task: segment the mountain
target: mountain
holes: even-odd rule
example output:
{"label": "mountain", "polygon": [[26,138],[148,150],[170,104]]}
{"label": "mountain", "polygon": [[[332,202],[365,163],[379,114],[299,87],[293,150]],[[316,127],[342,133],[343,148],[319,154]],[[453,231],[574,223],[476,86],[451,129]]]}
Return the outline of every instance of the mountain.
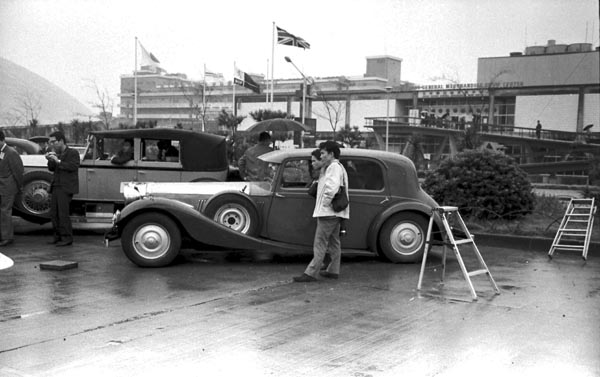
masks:
{"label": "mountain", "polygon": [[[89,120],[88,116],[93,116],[92,111],[72,96],[51,82],[19,65],[0,57],[0,126],[6,126],[25,125],[23,121],[14,123],[18,113],[28,108],[39,108],[38,120],[40,125],[53,124],[60,122],[67,123],[74,119]],[[22,103],[29,103],[35,105],[26,105]]]}

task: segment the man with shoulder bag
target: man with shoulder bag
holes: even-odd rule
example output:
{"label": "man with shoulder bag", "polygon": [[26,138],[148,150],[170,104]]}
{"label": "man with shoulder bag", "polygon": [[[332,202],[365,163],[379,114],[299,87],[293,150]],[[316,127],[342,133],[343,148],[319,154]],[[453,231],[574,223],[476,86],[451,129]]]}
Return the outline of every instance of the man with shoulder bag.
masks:
{"label": "man with shoulder bag", "polygon": [[[339,145],[333,141],[327,141],[320,146],[321,159],[323,163],[322,172],[319,178],[316,200],[313,215],[317,220],[317,226],[313,246],[313,258],[302,275],[292,278],[296,282],[312,282],[317,280],[317,275],[327,278],[338,279],[340,270],[341,253],[340,230],[340,224],[343,219],[349,219],[348,190],[348,177],[346,171],[339,161],[340,151]],[[342,203],[341,208],[333,206],[334,198],[341,190],[340,194],[345,196],[346,204]],[[331,257],[331,261],[325,270],[319,272],[325,256],[328,251]]]}

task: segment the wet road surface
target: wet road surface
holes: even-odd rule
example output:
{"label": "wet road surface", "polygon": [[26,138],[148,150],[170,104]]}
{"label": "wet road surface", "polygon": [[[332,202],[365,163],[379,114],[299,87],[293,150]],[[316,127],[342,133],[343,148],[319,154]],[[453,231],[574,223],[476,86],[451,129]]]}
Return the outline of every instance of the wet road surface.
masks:
{"label": "wet road surface", "polygon": [[[290,277],[301,274],[311,256],[302,255],[269,256],[258,252],[189,252],[172,267],[157,269],[136,268],[123,254],[118,241],[104,249],[100,232],[78,232],[73,247],[59,248],[46,244],[50,234],[43,231],[17,235],[15,244],[1,251],[15,260],[15,267],[0,272],[0,376],[153,376],[160,375],[189,376],[509,376],[600,376],[600,252],[591,249],[587,263],[575,254],[562,252],[549,261],[544,251],[530,251],[478,245],[502,293],[496,296],[485,276],[472,278],[480,299],[473,303],[454,257],[449,257],[445,284],[439,284],[441,257],[437,249],[430,255],[421,293],[416,291],[420,265],[395,265],[382,262],[373,256],[344,256],[340,280],[322,280],[316,283],[293,283]],[[39,263],[59,259],[79,262],[78,268],[64,271],[39,270]],[[468,264],[473,261],[467,249],[462,253]]]}

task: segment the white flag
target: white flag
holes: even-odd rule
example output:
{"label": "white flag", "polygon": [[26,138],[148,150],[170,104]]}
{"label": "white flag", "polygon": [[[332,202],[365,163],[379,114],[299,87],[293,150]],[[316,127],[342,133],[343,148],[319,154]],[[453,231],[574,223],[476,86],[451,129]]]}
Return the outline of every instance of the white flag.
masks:
{"label": "white flag", "polygon": [[140,41],[139,45],[140,45],[141,50],[141,66],[146,66],[159,67],[159,61],[153,54],[148,52],[143,46]]}

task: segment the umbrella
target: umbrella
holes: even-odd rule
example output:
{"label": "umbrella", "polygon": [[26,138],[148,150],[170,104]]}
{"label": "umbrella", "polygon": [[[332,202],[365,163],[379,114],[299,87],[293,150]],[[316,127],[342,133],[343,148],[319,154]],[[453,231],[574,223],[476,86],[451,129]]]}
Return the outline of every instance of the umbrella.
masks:
{"label": "umbrella", "polygon": [[588,124],[590,125],[586,125],[583,129],[583,131],[589,131],[593,126],[593,124]]}
{"label": "umbrella", "polygon": [[256,123],[247,129],[246,128],[246,132],[255,132],[257,133],[265,131],[279,131],[283,132],[296,131],[303,131],[307,132],[310,131],[308,128],[299,122],[292,119],[277,118],[275,119],[271,119],[260,121]]}

